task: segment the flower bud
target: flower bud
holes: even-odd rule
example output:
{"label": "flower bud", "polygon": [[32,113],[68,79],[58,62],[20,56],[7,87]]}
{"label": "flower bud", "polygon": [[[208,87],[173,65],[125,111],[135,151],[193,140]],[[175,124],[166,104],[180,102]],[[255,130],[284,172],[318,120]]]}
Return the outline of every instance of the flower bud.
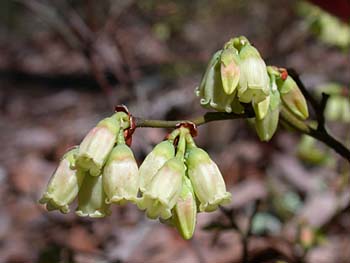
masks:
{"label": "flower bud", "polygon": [[222,51],[220,59],[221,59],[221,76],[223,88],[225,93],[228,95],[232,94],[235,90],[237,86],[239,81],[240,71],[238,64],[239,64],[239,60],[238,51],[234,48],[227,48]]}
{"label": "flower bud", "polygon": [[182,179],[185,175],[185,168],[182,158],[174,157],[167,161],[158,171],[143,194],[143,196],[138,203],[139,208],[146,211],[147,216],[152,219],[156,219],[157,217],[161,217],[163,219],[169,219],[172,215],[171,211],[175,205],[181,192],[182,183]]}
{"label": "flower bud", "polygon": [[82,217],[89,216],[87,217],[98,218],[104,217],[110,214],[109,206],[105,202],[106,196],[103,189],[102,180],[102,176],[96,176],[86,175],[78,195],[78,207],[76,211],[77,215]]}
{"label": "flower bud", "polygon": [[269,110],[267,114],[264,119],[260,119],[256,118],[255,121],[255,128],[258,135],[261,141],[268,141],[271,139],[275,132],[278,126],[279,116],[279,108],[274,109],[276,110]]}
{"label": "flower bud", "polygon": [[[199,86],[196,90],[196,95],[201,98],[200,103],[203,107],[209,108],[222,112],[232,112],[231,104],[235,96],[234,92],[229,95],[225,93],[222,80],[221,73],[221,68],[220,61],[221,55],[223,51],[221,50],[216,52],[209,63],[206,71],[203,77]],[[224,80],[227,82],[227,85],[230,85],[228,80]],[[231,84],[234,85],[234,80]],[[231,89],[226,89],[229,91]]]}
{"label": "flower bud", "polygon": [[114,145],[116,140],[116,136],[119,130],[119,125],[115,117],[116,114],[108,118],[106,118],[99,122],[97,126],[90,131],[83,140],[80,145],[79,150],[77,156],[77,166],[84,170],[89,172],[93,176],[99,175],[108,155],[111,151]]}
{"label": "flower bud", "polygon": [[138,167],[133,154],[130,148],[125,144],[118,144],[112,151],[104,168],[102,178],[103,186],[107,197],[106,199],[106,203],[116,203],[123,204],[129,201],[136,202],[139,184],[138,183],[139,174],[138,173]]}
{"label": "flower bud", "polygon": [[227,192],[224,180],[217,166],[210,158],[206,152],[202,149],[195,147],[190,149],[187,156],[186,161],[188,169],[188,175],[192,183],[195,193],[195,194],[200,202],[199,210],[209,212],[216,210],[218,206],[224,204],[229,203],[231,198],[231,193]]}
{"label": "flower bud", "polygon": [[173,220],[176,227],[184,239],[190,239],[193,235],[195,229],[196,223],[197,208],[196,201],[192,185],[188,177],[183,177],[182,189],[181,194],[175,206],[173,214]]}
{"label": "flower bud", "polygon": [[173,143],[167,140],[156,145],[154,149],[147,156],[141,165],[139,169],[139,173],[140,189],[141,192],[145,192],[148,186],[157,172],[165,163],[165,162],[174,157],[175,153],[175,149]]}
{"label": "flower bud", "polygon": [[[267,97],[269,101],[267,109],[263,108],[265,115],[261,119],[262,114],[257,114],[255,120],[255,128],[258,135],[261,141],[269,141],[274,134],[278,126],[279,118],[279,114],[281,101],[280,94],[277,87],[276,80],[276,74],[280,74],[277,72],[275,72],[274,68],[270,67],[268,69],[269,75],[270,85],[270,95]],[[261,108],[258,109],[258,113]],[[253,105],[254,107],[254,102]]]}
{"label": "flower bud", "polygon": [[304,97],[299,88],[293,79],[289,76],[288,76],[285,81],[281,82],[281,81],[278,82],[279,86],[279,89],[282,101],[285,106],[295,115],[301,119],[307,119],[309,114],[308,113],[308,109],[306,101]]}
{"label": "flower bud", "polygon": [[265,99],[269,94],[269,80],[267,72],[266,65],[264,61],[260,56],[259,52],[251,45],[247,45],[242,48],[239,54],[241,60],[240,67],[240,72],[241,72],[239,81],[238,96],[239,100],[244,103],[248,103],[254,100],[254,101],[259,102]]}
{"label": "flower bud", "polygon": [[46,206],[49,211],[58,209],[63,213],[69,213],[69,204],[73,202],[77,195],[85,175],[85,173],[81,171],[77,171],[74,167],[75,163],[74,155],[77,153],[78,149],[75,148],[66,153],[61,160],[58,167],[52,176],[48,184],[47,189],[43,196],[39,201],[42,204],[46,204]]}

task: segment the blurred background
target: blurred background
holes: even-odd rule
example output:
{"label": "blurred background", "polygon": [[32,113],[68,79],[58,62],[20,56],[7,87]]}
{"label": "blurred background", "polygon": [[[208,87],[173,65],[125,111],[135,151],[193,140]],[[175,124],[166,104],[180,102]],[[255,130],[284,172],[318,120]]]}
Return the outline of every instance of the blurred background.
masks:
{"label": "blurred background", "polygon": [[[134,116],[156,119],[187,119],[205,113],[194,94],[210,56],[233,36],[245,35],[258,48],[267,64],[293,68],[300,73],[305,84],[316,97],[323,91],[332,95],[326,110],[327,125],[332,134],[349,147],[350,143],[350,101],[349,94],[350,72],[350,28],[346,22],[350,20],[350,1],[315,1],[332,15],[307,2],[287,0],[252,1],[206,0],[122,0],[118,1],[68,0],[5,0],[0,3],[0,262],[7,262],[215,262],[242,262],[243,247],[247,248],[249,262],[341,262],[350,262],[350,214],[349,163],[311,138],[287,131],[281,127],[270,143],[260,143],[253,129],[244,120],[224,121],[212,123],[200,127],[196,143],[207,150],[220,167],[233,198],[225,210],[199,214],[196,232],[192,241],[184,241],[173,228],[148,219],[133,205],[113,206],[111,216],[103,219],[79,218],[72,212],[66,216],[56,212],[49,213],[37,203],[59,159],[69,146],[79,144],[86,133],[102,118],[111,115],[114,105],[125,103]],[[132,147],[138,164],[169,131],[162,129],[139,128],[134,134]]]}

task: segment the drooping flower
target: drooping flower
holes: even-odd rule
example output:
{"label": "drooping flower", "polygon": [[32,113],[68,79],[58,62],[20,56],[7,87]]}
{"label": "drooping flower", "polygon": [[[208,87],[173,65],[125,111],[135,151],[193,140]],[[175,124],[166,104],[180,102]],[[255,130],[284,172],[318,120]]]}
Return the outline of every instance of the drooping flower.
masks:
{"label": "drooping flower", "polygon": [[146,157],[139,169],[140,183],[140,191],[145,192],[148,186],[158,171],[167,161],[175,156],[175,148],[172,142],[168,140],[162,142],[155,146],[155,147]]}
{"label": "drooping flower", "polygon": [[138,167],[135,159],[131,149],[125,144],[124,137],[122,129],[119,135],[118,144],[112,151],[104,168],[102,178],[104,190],[107,196],[106,203],[116,203],[123,204],[128,201],[135,202],[137,201],[137,197],[139,185],[139,178]]}
{"label": "drooping flower", "polygon": [[146,211],[147,216],[152,219],[160,217],[164,219],[169,219],[172,214],[171,210],[175,205],[178,198],[181,192],[182,177],[185,176],[185,168],[182,160],[178,157],[174,157],[166,162],[159,170],[152,180],[148,187],[143,194],[142,198],[138,204],[139,208]]}
{"label": "drooping flower", "polygon": [[181,132],[180,133],[176,156],[170,159],[160,168],[146,188],[141,199],[138,203],[138,207],[143,210],[146,210],[146,215],[153,220],[159,217],[165,220],[171,218],[173,209],[181,193],[183,176],[185,176],[185,171],[184,156],[186,145],[185,137],[189,130],[180,128]]}
{"label": "drooping flower", "polygon": [[104,164],[115,143],[117,134],[118,134],[120,127],[119,123],[117,121],[116,117],[117,113],[110,117],[106,118],[99,122],[97,126],[90,131],[83,140],[80,145],[79,150],[77,156],[77,166],[84,170],[89,172],[93,176],[99,175]]}
{"label": "drooping flower", "polygon": [[253,102],[258,103],[264,100],[269,94],[269,80],[266,65],[264,61],[261,57],[259,53],[253,46],[249,45],[245,45],[241,50],[239,54],[241,60],[240,67],[240,72],[241,72],[239,81],[238,96],[240,102],[247,103]]}
{"label": "drooping flower", "polygon": [[278,71],[276,71],[271,67],[268,68],[269,73],[270,83],[270,89],[269,102],[266,114],[265,114],[264,118],[260,118],[256,115],[255,122],[255,128],[258,135],[261,141],[269,141],[272,137],[277,129],[279,120],[280,106],[281,103],[280,94],[278,90],[276,82],[276,78],[280,75]]}
{"label": "drooping flower", "polygon": [[[196,90],[196,95],[200,97],[200,104],[204,107],[216,110],[222,112],[232,112],[232,108],[231,105],[235,95],[234,89],[232,89],[236,80],[234,76],[232,79],[232,77],[225,79],[225,83],[227,92],[232,92],[229,96],[224,90],[221,72],[221,54],[224,52],[221,50],[215,53],[212,58],[208,65],[208,66],[199,86]],[[234,70],[230,69],[229,71],[236,71],[234,68]],[[225,70],[226,66],[222,69]]]}
{"label": "drooping flower", "polygon": [[220,171],[215,163],[211,160],[209,156],[204,150],[197,147],[192,147],[188,152],[186,159],[186,162],[188,170],[188,175],[190,179],[194,189],[195,194],[200,202],[199,209],[201,211],[210,212],[216,210],[219,205],[225,204],[229,203],[231,198],[231,194],[226,191],[225,183]]}
{"label": "drooping flower", "polygon": [[258,135],[261,141],[269,141],[272,137],[277,129],[279,117],[279,109],[276,109],[272,111],[270,109],[268,113],[263,120],[256,119],[255,122],[255,128]]}
{"label": "drooping flower", "polygon": [[78,195],[78,207],[75,213],[80,216],[85,217],[99,218],[104,217],[110,215],[109,205],[105,203],[106,195],[105,195],[102,183],[102,176],[92,176],[88,174],[85,177],[82,185]]}
{"label": "drooping flower", "polygon": [[39,201],[42,204],[46,204],[46,206],[49,211],[54,210],[59,210],[63,213],[69,213],[69,204],[71,204],[78,194],[79,189],[81,185],[85,175],[85,173],[76,169],[75,166],[75,155],[79,149],[75,148],[65,154],[61,160],[58,167],[53,174],[48,184],[47,189],[43,196]]}

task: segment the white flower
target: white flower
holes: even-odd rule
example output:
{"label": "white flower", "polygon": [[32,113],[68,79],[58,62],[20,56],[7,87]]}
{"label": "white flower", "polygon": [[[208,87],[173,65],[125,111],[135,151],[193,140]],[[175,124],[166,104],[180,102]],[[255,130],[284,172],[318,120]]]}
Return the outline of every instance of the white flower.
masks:
{"label": "white flower", "polygon": [[105,203],[118,203],[122,204],[128,201],[136,202],[139,185],[139,178],[138,167],[133,154],[131,150],[128,146],[124,144],[120,144],[115,147],[112,151],[106,164],[104,168],[102,177],[103,181],[103,185],[107,198]]}

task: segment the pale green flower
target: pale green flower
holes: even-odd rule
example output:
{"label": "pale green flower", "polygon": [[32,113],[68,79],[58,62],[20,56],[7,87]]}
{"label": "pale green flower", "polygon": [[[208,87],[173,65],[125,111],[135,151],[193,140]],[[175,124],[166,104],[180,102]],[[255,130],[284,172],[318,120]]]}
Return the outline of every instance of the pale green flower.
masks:
{"label": "pale green flower", "polygon": [[140,181],[140,191],[145,192],[148,186],[158,171],[165,163],[167,161],[175,156],[175,148],[172,142],[168,140],[162,142],[155,146],[155,147],[146,157],[139,169]]}
{"label": "pale green flower", "polygon": [[120,126],[116,118],[116,114],[99,122],[98,125],[89,132],[80,144],[79,149],[77,156],[77,166],[84,170],[89,172],[92,176],[96,176],[100,174],[103,166],[116,141],[116,137],[119,131]]}
{"label": "pale green flower", "polygon": [[155,219],[159,217],[163,219],[169,219],[173,213],[171,211],[175,205],[181,193],[182,181],[183,176],[185,176],[185,167],[183,162],[180,158],[174,157],[167,161],[158,171],[143,194],[142,198],[138,204],[139,208],[146,211],[147,216],[152,219]]}
{"label": "pale green flower", "polygon": [[194,190],[195,194],[200,202],[199,210],[209,212],[216,210],[219,205],[230,203],[231,195],[228,191],[227,193],[224,180],[216,164],[212,161],[207,153],[202,149],[194,147],[189,150],[186,158],[186,162],[188,169],[188,175],[192,183]]}
{"label": "pale green flower", "polygon": [[173,210],[173,220],[176,227],[184,239],[190,239],[193,235],[195,228],[196,224],[197,208],[195,196],[191,182],[186,175],[183,179],[182,189],[181,194]]}
{"label": "pale green flower", "polygon": [[58,209],[63,213],[69,213],[69,204],[73,202],[77,195],[85,175],[85,173],[81,171],[77,171],[74,166],[75,164],[75,159],[74,155],[77,153],[78,149],[75,148],[66,153],[61,160],[58,167],[55,171],[50,180],[48,184],[47,189],[43,196],[39,201],[42,204],[46,204],[47,210],[54,210]]}
{"label": "pale green flower", "polygon": [[86,175],[78,195],[78,207],[76,211],[76,214],[83,217],[88,216],[88,217],[97,218],[106,217],[104,216],[110,215],[109,205],[105,203],[106,196],[103,189],[102,180],[102,176],[96,176]]}
{"label": "pale green flower", "polygon": [[127,145],[122,143],[117,145],[112,151],[104,168],[102,178],[104,190],[107,196],[106,203],[116,203],[123,204],[129,201],[136,202],[139,185],[139,180],[138,167],[135,159],[133,154],[131,150]]}

